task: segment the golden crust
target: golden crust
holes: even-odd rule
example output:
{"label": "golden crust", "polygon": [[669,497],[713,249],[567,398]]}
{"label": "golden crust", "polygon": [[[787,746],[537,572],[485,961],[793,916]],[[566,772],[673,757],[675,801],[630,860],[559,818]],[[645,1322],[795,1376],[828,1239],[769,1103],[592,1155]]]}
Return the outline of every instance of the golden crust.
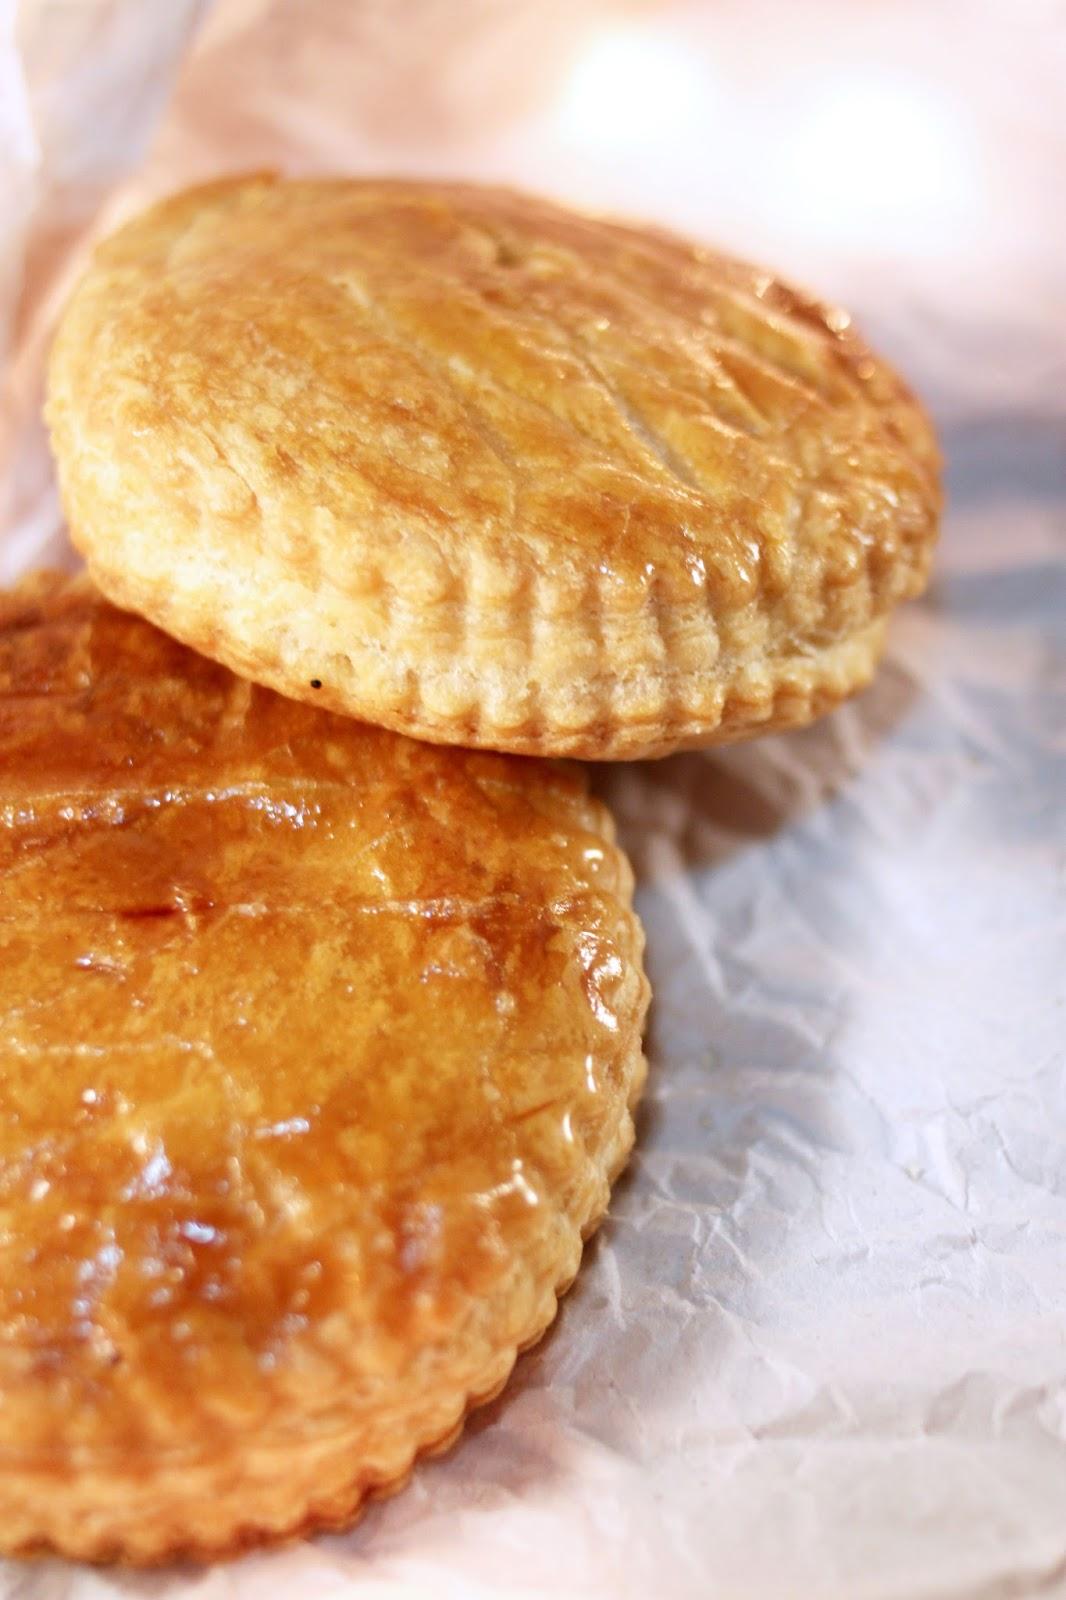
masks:
{"label": "golden crust", "polygon": [[137,1563],[232,1553],[251,1542],[349,1522],[366,1498],[400,1486],[418,1452],[447,1445],[470,1406],[498,1392],[520,1350],[545,1331],[632,1141],[631,1111],[645,1074],[639,1039],[648,996],[628,865],[578,771],[496,755],[439,749],[292,702],[241,680],[97,598],[87,581],[43,576],[0,598],[0,1268],[0,1547]]}
{"label": "golden crust", "polygon": [[879,654],[888,610],[925,583],[939,507],[937,447],[922,409],[839,313],[744,265],[654,230],[581,216],[529,197],[474,186],[362,181],[280,182],[262,175],[189,190],[135,220],[102,246],[66,312],[52,354],[48,412],[72,534],[104,591],[240,673],[290,694],[436,741],[593,758],[651,755],[805,721],[866,682]]}

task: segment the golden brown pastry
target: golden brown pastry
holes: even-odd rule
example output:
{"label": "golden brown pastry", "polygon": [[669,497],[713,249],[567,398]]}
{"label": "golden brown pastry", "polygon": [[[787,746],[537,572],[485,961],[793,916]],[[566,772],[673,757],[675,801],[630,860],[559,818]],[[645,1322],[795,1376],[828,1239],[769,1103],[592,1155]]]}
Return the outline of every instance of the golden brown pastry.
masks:
{"label": "golden brown pastry", "polygon": [[845,315],[795,292],[768,274],[654,230],[577,215],[531,197],[472,186],[360,181],[279,182],[260,175],[185,192],[135,220],[102,246],[63,318],[51,362],[49,415],[72,534],[105,592],[256,682],[435,741],[595,758],[652,755],[806,721],[867,682],[881,650],[888,610],[925,583],[939,506],[936,447],[926,417],[893,372],[867,349]]}
{"label": "golden brown pastry", "polygon": [[645,1073],[639,1042],[647,997],[629,868],[579,773],[514,758],[438,749],[289,701],[239,679],[95,596],[86,580],[41,578],[0,599],[0,1547],[142,1562],[231,1552],[256,1539],[349,1522],[366,1495],[399,1486],[417,1452],[450,1442],[469,1408],[500,1389],[519,1350],[545,1331],[632,1141],[631,1111]]}

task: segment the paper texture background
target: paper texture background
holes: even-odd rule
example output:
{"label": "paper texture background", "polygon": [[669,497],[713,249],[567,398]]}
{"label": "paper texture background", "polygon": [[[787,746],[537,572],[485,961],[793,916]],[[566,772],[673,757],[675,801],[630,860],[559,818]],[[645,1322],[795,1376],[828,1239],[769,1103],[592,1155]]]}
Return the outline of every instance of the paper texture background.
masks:
{"label": "paper texture background", "polygon": [[653,986],[652,1072],[633,1166],[553,1332],[455,1450],[352,1532],[199,1574],[113,1575],[64,1567],[0,1568],[0,1596],[30,1600],[172,1597],[737,1597],[973,1599],[1066,1594],[1066,213],[1066,15],[1058,3],[630,3],[535,0],[287,0],[29,0],[17,21],[0,0],[0,576],[66,553],[38,416],[41,350],[61,290],[93,225],[189,178],[246,166],[487,175],[674,224],[768,262],[849,304],[934,408],[947,452],[950,507],[933,591],[898,619],[884,671],[863,698],[805,733],[601,774],[639,872]]}

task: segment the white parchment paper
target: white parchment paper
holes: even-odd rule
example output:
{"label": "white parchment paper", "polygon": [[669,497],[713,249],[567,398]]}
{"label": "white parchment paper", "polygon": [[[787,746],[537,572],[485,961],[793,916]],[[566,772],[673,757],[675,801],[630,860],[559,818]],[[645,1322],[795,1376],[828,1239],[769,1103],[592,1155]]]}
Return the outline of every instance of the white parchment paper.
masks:
{"label": "white parchment paper", "polygon": [[1066,219],[1066,16],[1055,0],[662,3],[572,0],[27,0],[17,26],[0,6],[0,574],[67,556],[38,415],[41,353],[57,301],[88,235],[148,195],[224,169],[403,171],[497,177],[595,206],[647,214],[764,260],[848,303],[934,407],[947,453],[950,505],[935,585],[897,621],[886,667],[868,694],[806,733],[599,774],[638,868],[655,995],[649,1087],[635,1160],[555,1329],[455,1450],[352,1532],[198,1574],[116,1575],[48,1565],[0,1568],[0,1595],[19,1600],[103,1600],[108,1597],[684,1597],[923,1600],[1066,1594]]}

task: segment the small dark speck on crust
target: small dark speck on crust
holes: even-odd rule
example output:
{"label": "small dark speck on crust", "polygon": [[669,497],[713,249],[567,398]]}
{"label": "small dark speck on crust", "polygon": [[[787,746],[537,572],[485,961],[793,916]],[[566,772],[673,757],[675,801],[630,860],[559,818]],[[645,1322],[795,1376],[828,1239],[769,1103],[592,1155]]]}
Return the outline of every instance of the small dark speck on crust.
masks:
{"label": "small dark speck on crust", "polygon": [[322,680],[315,678],[310,681],[310,686],[314,689],[320,689],[322,686]]}

